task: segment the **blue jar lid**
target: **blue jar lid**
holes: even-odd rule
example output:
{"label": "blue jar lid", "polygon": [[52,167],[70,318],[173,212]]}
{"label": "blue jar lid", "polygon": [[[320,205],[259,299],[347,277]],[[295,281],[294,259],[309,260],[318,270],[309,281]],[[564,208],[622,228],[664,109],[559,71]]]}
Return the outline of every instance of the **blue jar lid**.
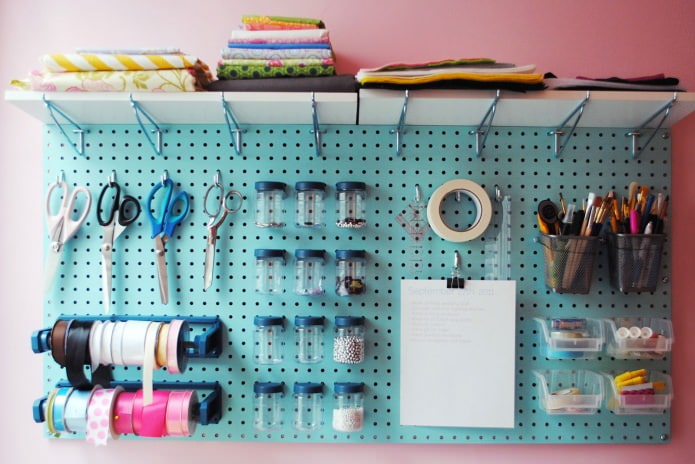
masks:
{"label": "blue jar lid", "polygon": [[347,393],[360,393],[364,392],[364,384],[360,382],[361,383],[343,382],[335,382],[334,385],[334,391],[336,394]]}
{"label": "blue jar lid", "polygon": [[338,182],[336,185],[336,191],[360,190],[362,191],[366,190],[366,184],[363,182],[353,182],[347,181],[349,182]]}
{"label": "blue jar lid", "polygon": [[325,316],[295,316],[294,322],[296,326],[321,326],[324,324]]}
{"label": "blue jar lid", "polygon": [[304,181],[302,182],[298,182],[295,184],[295,188],[297,191],[312,190],[321,190],[326,191],[326,184],[322,182],[308,181]]}
{"label": "blue jar lid", "polygon": [[307,383],[298,383],[298,382],[294,384],[294,393],[323,393],[323,384],[321,383],[305,382]]}
{"label": "blue jar lid", "polygon": [[365,321],[364,316],[335,316],[335,327],[346,327],[364,325]]}
{"label": "blue jar lid", "polygon": [[287,186],[284,182],[271,181],[260,181],[255,183],[255,191],[267,191],[280,190],[285,191]]}
{"label": "blue jar lid", "polygon": [[362,259],[366,258],[366,250],[336,250],[335,253],[336,259],[342,260],[343,259],[357,258]]}
{"label": "blue jar lid", "polygon": [[285,259],[285,249],[254,249],[254,256],[257,258],[280,258]]}
{"label": "blue jar lid", "polygon": [[254,316],[254,325],[259,326],[284,325],[284,316]]}
{"label": "blue jar lid", "polygon": [[284,383],[268,382],[254,382],[254,393],[283,393],[284,389]]}
{"label": "blue jar lid", "polygon": [[325,250],[309,249],[296,249],[295,252],[295,258],[300,259],[315,258],[319,258],[325,260],[325,254],[326,254]]}

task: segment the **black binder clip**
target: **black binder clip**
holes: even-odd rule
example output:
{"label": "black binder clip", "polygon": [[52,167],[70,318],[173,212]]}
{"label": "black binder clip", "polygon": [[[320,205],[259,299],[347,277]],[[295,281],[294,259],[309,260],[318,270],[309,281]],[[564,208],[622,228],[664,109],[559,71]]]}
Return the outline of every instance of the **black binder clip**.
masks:
{"label": "black binder clip", "polygon": [[454,265],[451,272],[451,277],[446,279],[447,283],[447,288],[452,289],[461,289],[465,288],[465,278],[460,277],[461,273],[461,259],[460,255],[458,251],[454,251]]}

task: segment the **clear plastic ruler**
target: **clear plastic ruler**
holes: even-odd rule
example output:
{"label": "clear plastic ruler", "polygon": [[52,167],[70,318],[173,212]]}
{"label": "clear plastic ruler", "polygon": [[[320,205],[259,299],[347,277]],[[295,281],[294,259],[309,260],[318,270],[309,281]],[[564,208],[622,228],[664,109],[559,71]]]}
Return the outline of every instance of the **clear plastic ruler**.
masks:
{"label": "clear plastic ruler", "polygon": [[407,269],[410,274],[418,274],[422,273],[423,265],[423,241],[430,229],[429,224],[426,218],[426,204],[423,200],[420,186],[416,184],[414,199],[408,204],[407,208],[396,216],[396,222],[400,224],[413,241],[408,247],[408,254]]}
{"label": "clear plastic ruler", "polygon": [[487,237],[484,249],[485,257],[485,280],[511,280],[511,198],[508,194],[503,196],[499,188],[496,185],[494,202],[496,211],[494,215],[493,228],[493,233]]}

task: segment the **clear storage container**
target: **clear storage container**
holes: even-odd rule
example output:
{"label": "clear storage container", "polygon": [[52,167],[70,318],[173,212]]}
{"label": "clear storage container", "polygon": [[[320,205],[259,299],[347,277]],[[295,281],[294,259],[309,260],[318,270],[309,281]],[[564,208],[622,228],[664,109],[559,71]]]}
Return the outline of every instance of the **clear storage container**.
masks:
{"label": "clear storage container", "polygon": [[256,197],[255,224],[259,227],[285,227],[285,209],[284,200],[286,196],[286,184],[282,182],[265,181],[255,182]]}
{"label": "clear storage container", "polygon": [[321,362],[324,358],[324,324],[325,318],[322,316],[318,317],[312,316],[295,316],[295,339],[296,351],[295,358],[299,363],[308,364]]}
{"label": "clear storage container", "polygon": [[617,371],[609,372],[603,374],[607,389],[606,407],[616,414],[662,414],[670,408],[673,395],[671,376],[660,372],[647,372],[646,369],[641,369],[645,372],[639,374],[645,377],[643,384],[632,385],[627,388],[618,387],[615,381],[616,375],[625,374]]}
{"label": "clear storage container", "polygon": [[363,182],[340,182],[336,184],[336,193],[337,213],[336,226],[343,228],[360,228],[366,226],[366,184]]}
{"label": "clear storage container", "polygon": [[262,431],[276,430],[282,428],[284,421],[283,419],[284,413],[283,401],[284,397],[284,384],[271,382],[255,382],[253,387],[254,391],[254,429]]}
{"label": "clear storage container", "polygon": [[278,316],[254,316],[254,361],[258,364],[277,364],[283,361],[284,357],[284,317]]}
{"label": "clear storage container", "polygon": [[365,317],[343,316],[335,316],[335,322],[333,352],[333,360],[338,363],[345,364],[358,364],[364,361],[365,357]]}
{"label": "clear storage container", "polygon": [[674,339],[672,324],[669,319],[638,317],[617,317],[605,319],[608,344],[607,354],[620,359],[663,359],[671,350]]}
{"label": "clear storage container", "polygon": [[254,249],[256,276],[255,289],[257,293],[264,294],[275,294],[284,292],[283,283],[284,279],[285,257],[285,250],[279,249]]}
{"label": "clear storage container", "polygon": [[332,426],[334,430],[341,432],[355,432],[361,430],[364,425],[364,383],[342,383],[336,382],[334,385],[334,402],[332,418]]}
{"label": "clear storage container", "polygon": [[339,296],[348,296],[365,294],[366,288],[366,254],[365,250],[336,250],[335,256],[336,260],[336,294]]}
{"label": "clear storage container", "polygon": [[548,320],[539,318],[535,318],[539,331],[540,342],[539,347],[542,355],[550,359],[587,359],[596,358],[603,349],[604,339],[603,322],[597,319],[585,318],[553,318]]}
{"label": "clear storage container", "polygon": [[326,184],[322,182],[296,182],[295,187],[296,194],[295,201],[295,223],[297,227],[318,228],[325,227],[325,204],[324,200],[326,191]]}
{"label": "clear storage container", "polygon": [[325,293],[324,285],[325,277],[325,250],[305,249],[297,249],[295,252],[295,281],[294,292],[299,295],[306,296],[319,296]]}
{"label": "clear storage container", "polygon": [[294,399],[295,403],[294,412],[294,428],[299,431],[314,431],[319,429],[323,424],[324,407],[323,404],[323,383],[294,383]]}
{"label": "clear storage container", "polygon": [[595,414],[598,410],[604,397],[603,383],[600,374],[587,370],[546,370],[542,371],[533,371],[537,381],[539,402],[542,409],[548,414],[571,414],[584,415]]}

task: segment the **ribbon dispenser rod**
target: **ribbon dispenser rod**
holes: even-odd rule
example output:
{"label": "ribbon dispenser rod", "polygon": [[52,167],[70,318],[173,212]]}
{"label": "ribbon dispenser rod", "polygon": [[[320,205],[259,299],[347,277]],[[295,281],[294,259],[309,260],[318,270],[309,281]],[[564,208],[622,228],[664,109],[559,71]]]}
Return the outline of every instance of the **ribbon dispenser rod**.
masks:
{"label": "ribbon dispenser rod", "polygon": [[[68,144],[75,152],[79,156],[85,157],[84,148],[84,134],[89,132],[88,130],[84,129],[80,126],[62,110],[57,105],[46,98],[45,94],[43,94],[42,99],[46,107],[53,122],[58,128],[68,143]],[[61,116],[67,123],[73,127],[72,132],[77,135],[77,142],[75,143],[71,140],[62,124],[58,120],[55,113]]]}
{"label": "ribbon dispenser rod", "polygon": [[315,92],[311,92],[311,102],[312,120],[313,128],[309,131],[314,135],[315,141],[315,152],[317,157],[321,157],[321,146],[322,148],[321,134],[326,133],[326,130],[321,130],[320,128],[317,110],[317,104],[315,98]]}
{"label": "ribbon dispenser rod", "polygon": [[[481,155],[495,116],[497,104],[500,98],[500,90],[498,89],[495,97],[480,123],[476,129],[469,131],[469,135],[475,135],[476,149],[476,156],[480,157]],[[486,123],[487,120],[487,125],[485,129],[482,128]]]}
{"label": "ribbon dispenser rod", "polygon": [[[140,103],[134,100],[132,94],[130,94],[130,100],[137,122],[150,145],[157,155],[162,155],[162,130],[158,124],[154,120],[144,109]],[[147,130],[142,119],[142,115],[154,128],[148,131],[156,135],[155,141],[153,141]]]}
{"label": "ribbon dispenser rod", "polygon": [[231,106],[225,99],[223,92],[221,99],[223,108],[223,112],[225,120],[230,136],[233,141],[234,150],[237,156],[241,156],[242,146],[242,138],[241,134],[247,132],[247,129],[240,128],[238,121],[233,112]]}
{"label": "ribbon dispenser rod", "polygon": [[399,157],[402,153],[402,136],[406,133],[405,128],[406,117],[407,113],[407,109],[409,98],[409,91],[405,90],[403,103],[397,127],[389,131],[390,134],[396,134],[396,155]]}
{"label": "ribbon dispenser rod", "polygon": [[[637,159],[650,143],[665,121],[668,117],[673,106],[677,100],[677,94],[675,91],[671,99],[667,102],[655,112],[641,125],[639,127],[628,132],[625,135],[632,138],[632,159]],[[653,120],[663,112],[663,115],[657,126],[651,134],[644,145],[640,149],[638,146],[638,140],[646,126]]]}
{"label": "ribbon dispenser rod", "polygon": [[[574,108],[562,123],[555,129],[549,131],[547,135],[554,136],[554,157],[559,158],[566,147],[570,138],[574,133],[578,124],[581,119],[585,108],[590,98],[590,92],[587,91],[585,98]],[[568,134],[567,140],[562,144],[560,144],[560,138],[565,135],[565,128],[571,119],[576,115],[576,118]]]}

